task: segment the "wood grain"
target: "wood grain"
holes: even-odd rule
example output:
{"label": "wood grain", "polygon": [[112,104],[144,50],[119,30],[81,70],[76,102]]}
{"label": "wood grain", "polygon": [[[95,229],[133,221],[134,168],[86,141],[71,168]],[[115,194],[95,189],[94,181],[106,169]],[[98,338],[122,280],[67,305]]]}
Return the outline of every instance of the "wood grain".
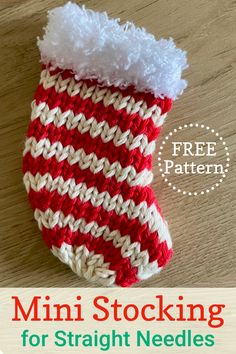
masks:
{"label": "wood grain", "polygon": [[[153,185],[160,204],[169,223],[174,242],[175,256],[169,265],[160,275],[137,286],[172,287],[198,287],[202,286],[217,287],[225,287],[236,286],[236,240],[235,199],[236,176],[235,172],[236,134],[235,124],[236,116],[236,37],[235,33],[236,11],[236,1],[198,0],[160,1],[146,0],[90,0],[82,3],[95,10],[105,10],[114,17],[120,17],[122,21],[131,20],[160,37],[173,37],[179,46],[187,51],[190,67],[184,74],[190,85],[182,97],[176,101],[172,110],[162,131],[162,137],[179,125],[194,122],[206,124],[218,131],[224,138],[229,148],[231,163],[227,178],[218,189],[200,198],[184,196],[176,193],[165,183],[158,172],[156,155],[154,155],[155,181]],[[22,183],[21,163],[24,138],[30,114],[30,105],[39,77],[39,55],[36,45],[36,37],[42,33],[42,28],[46,23],[46,10],[64,3],[64,1],[46,0],[4,1],[0,0],[0,33],[1,37],[0,60],[1,79],[0,96],[1,108],[0,131],[0,157],[1,161],[0,178],[0,285],[11,287],[80,287],[95,286],[77,278],[47,250],[42,241]],[[186,181],[186,186],[191,186],[193,180],[190,175]]]}

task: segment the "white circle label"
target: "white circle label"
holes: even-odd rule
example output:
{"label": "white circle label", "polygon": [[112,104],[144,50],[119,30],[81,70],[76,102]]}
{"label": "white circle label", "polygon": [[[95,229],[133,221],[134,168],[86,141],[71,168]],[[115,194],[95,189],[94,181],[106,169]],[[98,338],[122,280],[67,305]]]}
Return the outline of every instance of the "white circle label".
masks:
{"label": "white circle label", "polygon": [[228,148],[222,136],[212,128],[199,123],[190,123],[176,128],[165,136],[160,146],[158,154],[158,165],[161,175],[168,186],[178,193],[189,196],[196,196],[203,195],[215,190],[223,181],[226,177],[230,164],[230,160]]}

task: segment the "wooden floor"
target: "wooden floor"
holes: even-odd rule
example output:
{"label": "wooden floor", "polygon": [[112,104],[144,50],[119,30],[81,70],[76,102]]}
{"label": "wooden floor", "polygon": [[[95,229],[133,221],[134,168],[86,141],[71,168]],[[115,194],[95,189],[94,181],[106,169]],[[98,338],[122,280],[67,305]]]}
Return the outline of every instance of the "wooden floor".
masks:
{"label": "wooden floor", "polygon": [[[145,27],[159,37],[173,37],[179,47],[187,50],[190,67],[184,74],[190,85],[183,96],[175,102],[161,133],[163,137],[176,127],[193,122],[209,125],[223,136],[229,149],[231,161],[226,179],[217,190],[201,197],[190,197],[174,192],[163,180],[157,167],[157,152],[154,156],[154,168],[155,176],[153,186],[165,216],[169,223],[174,243],[175,256],[167,268],[158,276],[138,286],[155,287],[198,287],[202,286],[217,287],[236,286],[236,222],[235,218],[236,204],[236,169],[235,165],[236,145],[236,1],[200,0],[158,0],[90,0],[82,3],[95,10],[106,10],[111,16],[120,17],[122,21],[134,21],[137,25]],[[0,101],[1,112],[0,127],[0,287],[86,287],[91,285],[79,279],[53,256],[44,245],[30,209],[22,182],[21,164],[24,139],[30,114],[30,105],[39,77],[39,55],[36,45],[36,37],[42,33],[42,28],[46,22],[46,10],[65,2],[58,0],[44,0],[8,1],[0,0],[0,68],[1,72]],[[186,185],[191,186],[193,181],[189,175],[186,180]]]}

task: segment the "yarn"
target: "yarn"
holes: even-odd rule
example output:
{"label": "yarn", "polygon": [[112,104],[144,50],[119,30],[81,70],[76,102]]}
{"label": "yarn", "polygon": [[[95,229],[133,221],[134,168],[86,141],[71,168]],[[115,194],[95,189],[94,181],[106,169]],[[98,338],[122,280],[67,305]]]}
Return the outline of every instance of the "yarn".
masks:
{"label": "yarn", "polygon": [[[48,63],[49,55],[42,66],[40,81],[32,105],[32,112],[23,154],[23,166],[24,182],[35,217],[45,242],[55,256],[70,267],[77,275],[90,281],[99,283],[104,286],[129,286],[160,272],[172,256],[172,243],[168,227],[156,199],[154,192],[150,186],[153,179],[152,166],[152,155],[155,149],[155,142],[160,132],[161,127],[172,104],[172,98],[153,93],[151,87],[148,93],[145,87],[142,91],[139,84],[135,85],[135,80],[126,87],[108,84],[105,79],[102,86],[100,74],[90,79],[80,77],[72,68],[55,67],[55,59],[53,65]],[[50,25],[40,46],[44,54],[53,29]],[[154,37],[144,32],[149,39]],[[120,25],[115,21],[115,27]]]}
{"label": "yarn", "polygon": [[96,12],[74,3],[69,2],[63,6],[48,11],[48,22],[42,39],[37,39],[41,55],[41,59],[44,64],[51,64],[62,69],[70,69],[80,79],[96,79],[101,85],[123,88],[133,85],[137,91],[153,92],[155,96],[167,96],[172,99],[176,99],[187,86],[187,82],[181,78],[182,71],[187,68],[186,52],[176,47],[172,39],[157,39],[143,28],[140,28],[129,22],[121,24],[119,19],[110,19],[106,12]]}

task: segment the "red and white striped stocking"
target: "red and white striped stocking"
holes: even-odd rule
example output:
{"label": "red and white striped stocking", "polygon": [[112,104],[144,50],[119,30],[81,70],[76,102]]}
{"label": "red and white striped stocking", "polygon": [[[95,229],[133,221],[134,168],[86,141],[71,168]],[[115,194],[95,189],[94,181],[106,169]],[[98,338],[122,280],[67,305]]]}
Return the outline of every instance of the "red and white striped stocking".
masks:
{"label": "red and white striped stocking", "polygon": [[153,36],[130,24],[120,25],[118,21],[109,19],[105,13],[99,14],[70,3],[63,7],[55,9],[49,13],[49,21],[44,38],[38,42],[43,63],[40,82],[32,105],[32,114],[25,144],[23,163],[24,181],[34,213],[45,242],[55,255],[81,277],[91,281],[95,281],[105,286],[128,286],[158,273],[172,256],[172,244],[168,229],[150,184],[153,178],[152,167],[152,157],[155,147],[155,141],[172,102],[182,91],[186,84],[181,78],[181,72],[186,66],[186,54],[175,47],[173,41],[156,40]]}

